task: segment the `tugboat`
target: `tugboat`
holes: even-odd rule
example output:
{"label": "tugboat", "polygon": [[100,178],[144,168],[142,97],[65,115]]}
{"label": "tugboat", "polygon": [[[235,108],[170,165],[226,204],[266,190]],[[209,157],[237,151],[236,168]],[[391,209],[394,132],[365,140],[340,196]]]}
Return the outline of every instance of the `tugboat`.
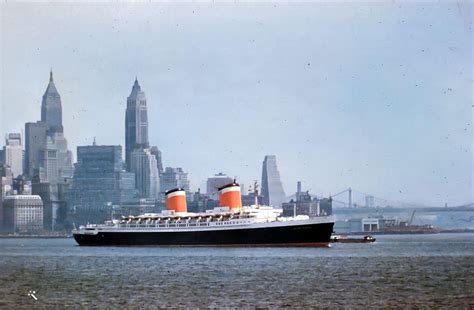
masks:
{"label": "tugboat", "polygon": [[89,224],[73,230],[73,237],[80,246],[246,246],[297,247],[328,247],[335,220],[330,216],[319,215],[312,217],[302,215],[290,217],[282,217],[282,209],[277,209],[267,206],[258,206],[257,193],[255,189],[255,204],[251,206],[242,206],[240,187],[235,181],[219,188],[219,207],[200,213],[187,212],[186,197],[185,189],[176,188],[166,192],[166,209],[159,213],[147,213],[142,215],[124,217],[120,220],[107,221],[103,224]]}

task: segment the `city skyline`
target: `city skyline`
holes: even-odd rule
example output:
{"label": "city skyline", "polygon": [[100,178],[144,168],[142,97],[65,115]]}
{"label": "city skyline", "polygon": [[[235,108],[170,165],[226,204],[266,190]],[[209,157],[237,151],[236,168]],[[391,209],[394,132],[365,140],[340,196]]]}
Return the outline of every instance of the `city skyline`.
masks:
{"label": "city skyline", "polygon": [[[62,97],[64,130],[70,149],[75,151],[76,146],[91,145],[94,135],[100,145],[124,145],[123,110],[135,74],[148,95],[150,145],[157,145],[162,152],[164,166],[183,167],[189,174],[193,189],[204,188],[207,177],[222,171],[246,185],[260,179],[261,161],[265,155],[276,154],[285,191],[292,194],[299,179],[313,193],[329,195],[350,186],[389,199],[433,205],[456,205],[472,202],[472,141],[469,70],[472,63],[464,20],[442,10],[449,9],[462,16],[465,7],[447,4],[435,8],[427,6],[425,15],[420,16],[421,5],[404,4],[397,12],[395,4],[372,5],[383,17],[372,18],[368,9],[358,11],[345,7],[341,14],[373,36],[360,38],[344,24],[340,32],[309,28],[319,24],[330,28],[342,19],[310,21],[296,18],[305,16],[305,12],[294,7],[287,13],[294,24],[292,30],[277,27],[273,20],[284,5],[278,5],[272,13],[257,11],[254,16],[243,18],[249,7],[237,4],[237,21],[232,21],[226,6],[216,6],[207,11],[188,5],[177,11],[176,16],[154,21],[143,11],[146,6],[135,6],[128,16],[134,27],[109,17],[99,24],[99,15],[86,6],[79,9],[90,21],[82,35],[73,31],[77,17],[59,5],[51,7],[65,28],[59,34],[63,43],[48,42],[48,48],[38,42],[44,35],[25,31],[35,26],[42,30],[50,29],[55,23],[47,19],[52,13],[38,7],[38,16],[33,16],[21,25],[13,23],[2,30],[2,46],[6,47],[2,56],[2,124],[0,133],[20,132],[26,122],[38,119],[46,72],[53,66],[55,81]],[[197,33],[196,39],[181,33],[179,26],[188,29],[196,23],[204,27],[206,18],[217,19],[217,11],[223,14],[223,28],[234,34],[238,25],[243,25],[242,33],[233,42],[219,36],[219,47]],[[161,44],[146,43],[144,49],[128,54],[111,55],[117,42],[145,42],[146,36],[162,38]],[[9,13],[2,23],[12,22],[19,13],[32,14],[33,9],[21,10],[21,5],[2,5]],[[106,40],[103,46],[94,45],[98,38],[87,38],[93,33],[89,27],[98,27],[95,36],[110,34],[118,41]],[[172,53],[187,47],[197,47],[198,54]],[[12,42],[19,30],[29,35],[19,43]],[[347,46],[353,47],[351,62],[343,59]],[[173,5],[151,6],[152,11],[167,11]],[[394,35],[391,41],[379,35],[380,28]],[[282,34],[281,40],[265,31],[266,26]],[[125,14],[127,6],[113,8],[113,14]],[[81,42],[73,43],[65,33],[77,34]],[[326,5],[323,11],[330,14],[338,5]],[[11,61],[19,51],[24,62]],[[128,41],[136,30],[145,34]],[[324,38],[334,40],[330,46],[323,46]],[[104,115],[110,119],[102,121],[96,115]],[[330,57],[330,51],[336,52],[340,57]],[[249,30],[261,26],[252,36]],[[370,52],[362,47],[370,42]],[[137,21],[138,12],[146,18]],[[364,15],[364,21],[357,17],[357,12]],[[417,54],[416,62],[409,56]]]}

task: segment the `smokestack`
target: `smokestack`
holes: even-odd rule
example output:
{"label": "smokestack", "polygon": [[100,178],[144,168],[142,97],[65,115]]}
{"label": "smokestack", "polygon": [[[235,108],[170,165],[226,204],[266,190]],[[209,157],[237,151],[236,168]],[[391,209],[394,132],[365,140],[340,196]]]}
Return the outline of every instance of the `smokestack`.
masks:
{"label": "smokestack", "polygon": [[186,195],[185,190],[181,188],[177,188],[170,190],[165,193],[166,199],[166,209],[168,210],[172,210],[176,212],[187,212]]}
{"label": "smokestack", "polygon": [[242,208],[241,194],[240,187],[234,180],[234,182],[223,186],[219,188],[218,187],[219,195],[219,206],[222,207],[228,207],[233,210]]}

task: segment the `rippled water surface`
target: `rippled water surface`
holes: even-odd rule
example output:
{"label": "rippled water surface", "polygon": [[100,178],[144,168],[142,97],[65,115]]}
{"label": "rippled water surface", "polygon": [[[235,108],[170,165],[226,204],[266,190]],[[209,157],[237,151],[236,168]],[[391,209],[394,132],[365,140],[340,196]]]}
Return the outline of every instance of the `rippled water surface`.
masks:
{"label": "rippled water surface", "polygon": [[[88,307],[101,308],[212,307],[257,307],[269,308],[292,307],[353,307],[366,308],[417,306],[424,307],[474,308],[474,234],[440,234],[436,235],[378,236],[375,244],[333,244],[331,248],[211,248],[111,247],[78,247],[72,239],[0,239],[0,309],[16,308]],[[37,301],[27,294],[34,290]]]}

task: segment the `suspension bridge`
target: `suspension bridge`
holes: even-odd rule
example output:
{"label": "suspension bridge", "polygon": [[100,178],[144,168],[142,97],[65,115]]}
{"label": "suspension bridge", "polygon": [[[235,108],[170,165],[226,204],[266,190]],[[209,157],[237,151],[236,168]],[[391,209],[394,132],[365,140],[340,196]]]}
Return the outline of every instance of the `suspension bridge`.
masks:
{"label": "suspension bridge", "polygon": [[429,207],[429,206],[416,203],[383,198],[375,195],[357,190],[351,187],[347,188],[329,196],[333,199],[333,206],[337,208],[346,208],[369,207],[397,207],[414,208],[418,208]]}

